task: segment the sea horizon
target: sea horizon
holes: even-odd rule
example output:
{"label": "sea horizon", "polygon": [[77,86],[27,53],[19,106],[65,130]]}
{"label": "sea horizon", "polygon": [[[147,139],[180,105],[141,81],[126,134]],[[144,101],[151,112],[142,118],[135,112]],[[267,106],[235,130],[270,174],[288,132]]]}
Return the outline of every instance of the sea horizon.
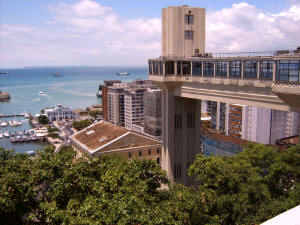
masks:
{"label": "sea horizon", "polygon": [[[9,92],[11,96],[10,102],[0,102],[0,114],[18,114],[26,111],[34,116],[40,112],[40,110],[46,107],[54,107],[58,104],[74,109],[80,108],[83,109],[91,105],[98,104],[102,104],[102,100],[96,97],[99,86],[105,80],[121,80],[124,82],[129,82],[138,79],[147,79],[147,67],[113,66],[89,67],[39,67],[29,68],[9,69],[5,70],[10,74],[0,74],[0,91]],[[24,152],[24,149],[29,150],[35,150],[40,149],[41,145],[31,144],[11,144],[8,139],[1,138],[0,141],[0,147],[7,149],[13,148],[18,152]],[[118,76],[117,72],[130,72],[129,76]],[[18,128],[19,130],[30,129],[28,123],[23,126]],[[64,76],[58,77],[52,75],[57,72]],[[0,131],[4,132],[8,129],[0,127]],[[0,120],[10,120],[14,118],[1,118]],[[45,94],[39,95],[40,90]]]}

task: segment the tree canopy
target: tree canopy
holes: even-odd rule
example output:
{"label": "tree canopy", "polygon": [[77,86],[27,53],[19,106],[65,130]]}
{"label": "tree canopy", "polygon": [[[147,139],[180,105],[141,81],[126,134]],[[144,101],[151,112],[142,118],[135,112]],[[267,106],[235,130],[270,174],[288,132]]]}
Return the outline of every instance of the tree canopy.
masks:
{"label": "tree canopy", "polygon": [[40,124],[49,124],[49,118],[48,120],[47,116],[43,115],[39,115],[41,116],[37,117],[37,119]]}
{"label": "tree canopy", "polygon": [[72,124],[72,128],[73,127],[78,131],[79,131],[91,125],[92,123],[93,122],[87,119],[84,120],[76,121],[75,120]]}
{"label": "tree canopy", "polygon": [[211,218],[216,218],[219,224],[257,224],[265,221],[291,208],[300,204],[300,146],[292,147],[282,152],[269,146],[248,144],[244,149],[244,151],[232,157],[218,156],[220,157],[206,157],[202,155],[198,155],[196,159],[189,169],[189,174],[196,177],[198,184],[198,189],[197,194],[201,193],[202,201],[208,204],[207,212]]}
{"label": "tree canopy", "polygon": [[[54,154],[54,147],[48,147],[33,156],[15,153],[14,151],[0,149],[0,221],[4,224],[257,224],[263,222],[288,209],[300,204],[300,146],[293,147],[281,152],[271,147],[260,145],[249,145],[240,153],[232,157],[198,155],[189,170],[189,174],[197,180],[195,187],[188,187],[178,184],[170,184],[165,173],[155,161],[138,159],[125,160],[115,155],[96,158],[75,158],[75,152],[69,147],[63,147],[59,153]],[[160,188],[164,186],[169,188]]]}

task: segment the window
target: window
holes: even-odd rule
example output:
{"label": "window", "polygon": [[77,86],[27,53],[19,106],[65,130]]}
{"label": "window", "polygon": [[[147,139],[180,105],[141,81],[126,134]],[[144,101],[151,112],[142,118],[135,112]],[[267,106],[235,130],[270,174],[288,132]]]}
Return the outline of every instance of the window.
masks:
{"label": "window", "polygon": [[157,148],[157,154],[161,153],[160,152],[160,148]]}
{"label": "window", "polygon": [[195,62],[191,63],[193,64],[193,76],[196,75],[202,75],[202,62]]}
{"label": "window", "polygon": [[276,80],[279,81],[286,81],[299,82],[300,70],[300,61],[298,60],[279,60],[277,63],[277,71]]}
{"label": "window", "polygon": [[177,64],[177,74],[182,74],[181,69],[182,68],[181,65],[182,62],[178,61]]}
{"label": "window", "polygon": [[189,62],[182,62],[182,74],[185,75],[190,75],[191,73],[190,74],[191,68],[191,63]]}
{"label": "window", "polygon": [[132,156],[132,154],[130,153],[128,153],[128,158],[131,158]]}
{"label": "window", "polygon": [[151,149],[148,150],[148,155],[151,155]]}
{"label": "window", "polygon": [[152,62],[149,61],[149,74],[152,74]]}
{"label": "window", "polygon": [[154,74],[158,74],[158,62],[155,61],[153,64],[153,72]]}
{"label": "window", "polygon": [[185,32],[185,39],[188,40],[193,40],[194,32],[195,31],[187,30]]}
{"label": "window", "polygon": [[157,164],[160,164],[160,158],[158,157],[156,161],[157,161]]}
{"label": "window", "polygon": [[140,150],[139,152],[139,156],[141,157],[142,156],[142,152]]}
{"label": "window", "polygon": [[228,64],[230,64],[230,77],[240,77],[241,75],[241,62],[239,61],[232,61]]}
{"label": "window", "polygon": [[214,74],[214,63],[212,62],[204,62],[204,76],[213,76]]}
{"label": "window", "polygon": [[227,76],[227,62],[225,61],[219,61],[217,62],[216,63],[216,75],[219,76]]}
{"label": "window", "polygon": [[189,15],[185,15],[185,24],[192,25],[194,21],[194,15],[187,14]]}
{"label": "window", "polygon": [[172,61],[168,61],[170,62],[166,62],[165,65],[166,74],[169,75],[175,74],[174,73],[174,62]]}
{"label": "window", "polygon": [[163,63],[161,62],[159,62],[159,66],[160,70],[159,68],[160,74],[163,74]]}
{"label": "window", "polygon": [[261,61],[260,66],[260,79],[272,79],[273,77],[273,67],[274,61],[271,61],[267,60],[265,61]]}
{"label": "window", "polygon": [[245,61],[244,64],[244,77],[251,78],[256,78],[257,76],[257,62],[255,61]]}

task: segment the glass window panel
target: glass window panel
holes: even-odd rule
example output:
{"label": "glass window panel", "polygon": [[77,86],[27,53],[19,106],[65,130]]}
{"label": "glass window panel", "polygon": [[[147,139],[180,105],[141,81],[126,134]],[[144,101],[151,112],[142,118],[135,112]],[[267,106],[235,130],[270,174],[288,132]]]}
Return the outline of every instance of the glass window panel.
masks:
{"label": "glass window panel", "polygon": [[182,74],[181,71],[181,62],[177,62],[177,74]]}
{"label": "glass window panel", "polygon": [[192,25],[194,21],[194,15],[192,15],[188,14],[190,15],[185,15],[185,24]]}
{"label": "glass window panel", "polygon": [[150,60],[149,65],[149,74],[152,74],[152,62]]}
{"label": "glass window panel", "polygon": [[232,61],[228,64],[230,64],[230,72],[229,76],[232,77],[240,77],[241,75],[241,62],[239,61]]}
{"label": "glass window panel", "polygon": [[196,75],[202,75],[202,62],[193,62],[193,76]]}
{"label": "glass window panel", "polygon": [[175,74],[174,73],[174,62],[173,61],[169,61],[165,63],[166,74],[169,75]]}
{"label": "glass window panel", "polygon": [[245,61],[244,64],[244,77],[249,78],[256,78],[257,76],[257,62],[255,61]]}
{"label": "glass window panel", "polygon": [[193,40],[194,32],[195,31],[187,30],[185,32],[185,39],[189,40]]}
{"label": "glass window panel", "polygon": [[204,62],[204,76],[213,76],[214,74],[214,63],[212,62]]}
{"label": "glass window panel", "polygon": [[216,76],[227,76],[227,62],[225,61],[217,61],[216,64]]}
{"label": "glass window panel", "polygon": [[277,61],[277,69],[276,80],[281,81],[288,81],[299,82],[299,75],[300,61],[298,60],[281,60]]}
{"label": "glass window panel", "polygon": [[191,72],[189,71],[191,71],[190,67],[191,69],[191,63],[189,62],[182,62],[182,74],[187,75],[191,74]]}

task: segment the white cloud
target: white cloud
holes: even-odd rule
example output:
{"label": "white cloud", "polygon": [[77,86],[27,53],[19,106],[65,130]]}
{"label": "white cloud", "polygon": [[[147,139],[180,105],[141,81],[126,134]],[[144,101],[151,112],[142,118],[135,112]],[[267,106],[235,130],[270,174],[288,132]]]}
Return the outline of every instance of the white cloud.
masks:
{"label": "white cloud", "polygon": [[53,19],[47,22],[41,27],[35,27],[27,25],[16,25],[18,26],[7,25],[3,26],[0,32],[0,67],[43,65],[145,65],[148,58],[155,56],[160,55],[160,29],[161,23],[159,18],[153,18],[147,19],[143,18],[127,19],[121,18],[110,8],[91,0],[82,0],[72,4],[61,3],[57,5],[48,6],[49,13],[51,12]]}
{"label": "white cloud", "polygon": [[251,51],[259,51],[285,49],[294,49],[295,47],[300,45],[299,35],[300,31],[300,5],[293,5],[288,10],[275,14],[265,14],[255,7],[246,3],[238,3],[240,4],[235,4],[230,8],[224,9],[216,12],[208,13],[206,26],[207,30],[207,35],[206,39],[207,47],[207,51],[212,52],[228,52]]}
{"label": "white cloud", "polygon": [[[104,6],[92,0],[82,0],[75,3],[62,3],[47,7],[52,16],[52,20],[45,22],[44,26],[39,27],[21,24],[13,25],[2,25],[0,32],[0,67],[44,65],[145,65],[148,58],[160,56],[161,23],[160,18],[140,18],[128,19],[120,17],[112,8]],[[300,45],[299,35],[300,31],[300,4],[294,4],[288,9],[276,14],[267,14],[254,6],[246,3],[238,3],[229,8],[207,13],[206,24],[206,46],[207,52],[225,52],[258,51],[284,49],[292,49]]]}

